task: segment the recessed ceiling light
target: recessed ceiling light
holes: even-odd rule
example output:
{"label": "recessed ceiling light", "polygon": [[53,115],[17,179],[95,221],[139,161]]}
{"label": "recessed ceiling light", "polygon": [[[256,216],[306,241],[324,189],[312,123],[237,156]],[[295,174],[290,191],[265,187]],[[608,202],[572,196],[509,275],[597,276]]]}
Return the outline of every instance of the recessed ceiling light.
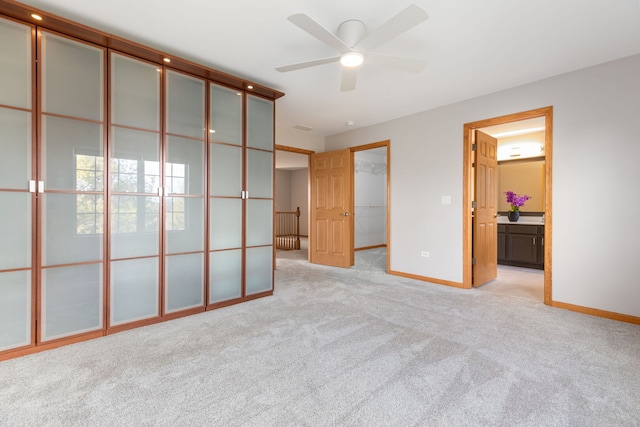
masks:
{"label": "recessed ceiling light", "polygon": [[340,61],[343,66],[350,67],[356,67],[362,64],[365,56],[361,53],[356,51],[352,51],[344,54],[340,57]]}
{"label": "recessed ceiling light", "polygon": [[36,20],[40,21],[43,20],[42,16],[41,16],[37,14],[33,13],[32,15],[31,13],[31,17]]}
{"label": "recessed ceiling light", "polygon": [[171,61],[171,59],[169,58],[165,58],[167,57],[163,58],[163,61],[167,63],[170,63]]}
{"label": "recessed ceiling light", "polygon": [[252,85],[248,85],[247,88],[248,89],[253,89],[253,86]]}
{"label": "recessed ceiling light", "polygon": [[355,122],[351,120],[345,122],[345,125],[349,127],[353,127],[355,124]]}

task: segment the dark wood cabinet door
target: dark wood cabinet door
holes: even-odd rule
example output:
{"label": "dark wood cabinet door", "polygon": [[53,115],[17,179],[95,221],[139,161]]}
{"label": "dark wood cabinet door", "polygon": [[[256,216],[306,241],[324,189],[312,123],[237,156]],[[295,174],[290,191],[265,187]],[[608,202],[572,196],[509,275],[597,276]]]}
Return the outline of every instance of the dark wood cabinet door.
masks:
{"label": "dark wood cabinet door", "polygon": [[498,229],[498,263],[504,265],[509,265],[529,268],[544,269],[544,251],[543,247],[544,239],[544,225],[539,226],[515,224],[499,224]]}
{"label": "dark wood cabinet door", "polygon": [[498,252],[497,257],[498,261],[506,260],[507,256],[506,249],[506,234],[503,232],[498,232],[497,237],[497,242]]}
{"label": "dark wood cabinet door", "polygon": [[512,261],[516,261],[530,263],[538,263],[538,248],[537,244],[539,239],[536,235],[514,234],[508,234],[509,259]]}

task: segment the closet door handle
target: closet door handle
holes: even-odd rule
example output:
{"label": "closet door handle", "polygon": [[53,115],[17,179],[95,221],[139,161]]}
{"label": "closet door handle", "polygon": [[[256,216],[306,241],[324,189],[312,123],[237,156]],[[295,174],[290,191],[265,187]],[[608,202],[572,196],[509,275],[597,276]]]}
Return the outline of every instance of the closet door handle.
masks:
{"label": "closet door handle", "polygon": [[533,237],[533,245],[536,245],[536,237]]}

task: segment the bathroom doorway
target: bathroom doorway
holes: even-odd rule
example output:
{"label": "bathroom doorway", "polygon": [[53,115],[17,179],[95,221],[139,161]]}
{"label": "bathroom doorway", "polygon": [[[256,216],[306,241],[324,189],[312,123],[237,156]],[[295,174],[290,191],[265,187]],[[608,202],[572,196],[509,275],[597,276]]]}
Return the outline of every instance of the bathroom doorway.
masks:
{"label": "bathroom doorway", "polygon": [[[464,256],[463,271],[465,287],[469,288],[479,285],[474,283],[475,258],[479,255],[487,255],[478,251],[487,251],[486,246],[476,244],[476,232],[474,232],[476,196],[476,179],[474,146],[476,130],[501,125],[515,124],[522,121],[542,117],[544,121],[544,156],[545,160],[544,171],[544,248],[543,252],[544,262],[543,278],[544,276],[543,297],[544,304],[551,304],[551,276],[552,268],[551,261],[552,239],[551,173],[552,169],[552,107],[543,108],[464,124],[464,144],[463,159],[464,179],[463,190],[464,200],[463,205],[464,231],[463,250]],[[494,221],[487,220],[485,233],[497,243],[498,222],[497,216],[498,210],[496,203]],[[488,250],[496,252],[489,254],[491,259],[486,262],[495,262],[497,268],[497,255],[496,244]],[[498,195],[497,182],[494,175],[493,181],[488,180],[494,188],[490,194],[497,199]]]}

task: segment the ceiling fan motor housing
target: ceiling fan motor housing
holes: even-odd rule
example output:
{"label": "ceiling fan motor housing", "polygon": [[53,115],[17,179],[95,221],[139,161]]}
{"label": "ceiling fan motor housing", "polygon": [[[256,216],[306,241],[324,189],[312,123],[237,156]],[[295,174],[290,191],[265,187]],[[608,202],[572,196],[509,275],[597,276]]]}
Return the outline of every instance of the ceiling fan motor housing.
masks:
{"label": "ceiling fan motor housing", "polygon": [[352,48],[360,41],[365,37],[366,33],[366,26],[362,21],[358,20],[347,20],[339,25],[337,32],[337,36],[343,41],[346,46]]}

